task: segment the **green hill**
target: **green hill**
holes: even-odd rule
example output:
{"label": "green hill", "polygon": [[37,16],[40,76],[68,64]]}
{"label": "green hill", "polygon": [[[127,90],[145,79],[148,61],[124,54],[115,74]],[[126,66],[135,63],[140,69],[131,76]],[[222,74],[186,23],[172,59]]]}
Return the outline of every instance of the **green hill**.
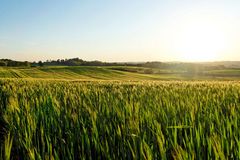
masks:
{"label": "green hill", "polygon": [[143,67],[121,66],[113,66],[105,67],[107,66],[102,67],[90,66],[47,66],[43,67],[0,67],[0,78],[28,78],[51,79],[79,80],[206,80],[210,79],[219,80],[240,80],[240,69],[211,70],[203,71],[198,71],[190,70],[192,71],[181,70],[167,69],[147,68]]}
{"label": "green hill", "polygon": [[86,67],[80,66],[82,67],[55,66],[52,66],[50,67],[46,67],[24,68],[10,68],[4,67],[0,68],[0,78],[30,78],[51,79],[56,79],[77,80],[154,80],[168,78],[170,77],[166,77],[159,75],[151,74],[133,73],[133,72],[117,70],[109,67]]}

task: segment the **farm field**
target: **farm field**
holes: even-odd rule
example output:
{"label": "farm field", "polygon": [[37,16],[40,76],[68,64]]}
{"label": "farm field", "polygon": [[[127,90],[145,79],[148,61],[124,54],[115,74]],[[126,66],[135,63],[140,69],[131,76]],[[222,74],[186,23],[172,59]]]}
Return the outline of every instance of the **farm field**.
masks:
{"label": "farm field", "polygon": [[45,67],[0,67],[0,78],[7,78],[30,79],[47,79],[70,80],[122,80],[129,80],[133,81],[146,80],[155,80],[153,81],[160,80],[240,80],[240,69],[234,69],[228,68],[224,70],[206,70],[199,72],[191,72],[184,70],[168,69],[146,68],[142,67],[120,66],[99,67],[95,66],[47,66]]}
{"label": "farm field", "polygon": [[142,0],[134,1],[76,1],[63,0],[59,1],[45,0],[41,1],[23,0],[0,1],[0,151],[0,160],[240,160],[240,10],[240,1],[180,1],[176,0],[166,1],[161,0],[151,1]]}
{"label": "farm field", "polygon": [[[159,75],[155,74],[144,74],[140,72],[134,72],[126,70],[127,71],[118,70],[121,68],[119,67],[85,67],[78,67],[58,66],[54,66],[50,67],[44,67],[28,68],[24,67],[22,68],[16,67],[10,68],[8,67],[4,68],[4,67],[0,68],[0,78],[10,78],[33,79],[31,78],[37,79],[35,78],[42,79],[49,79],[70,80],[149,80],[172,79],[176,79],[179,75],[171,74],[172,75],[166,74]],[[136,69],[136,67],[127,67],[125,68]],[[144,69],[139,67],[140,71]]]}
{"label": "farm field", "polygon": [[[149,80],[143,81],[95,81],[83,81],[55,80],[27,78],[25,79],[0,79],[0,86],[0,155],[0,159],[239,159],[240,155],[240,83],[236,81],[156,81]],[[114,73],[120,77],[126,74],[119,71],[113,71],[111,77]],[[108,74],[100,68],[97,72],[101,75]],[[145,76],[145,74],[132,73],[134,76],[138,75]],[[20,71],[21,74],[30,75],[25,71]]]}

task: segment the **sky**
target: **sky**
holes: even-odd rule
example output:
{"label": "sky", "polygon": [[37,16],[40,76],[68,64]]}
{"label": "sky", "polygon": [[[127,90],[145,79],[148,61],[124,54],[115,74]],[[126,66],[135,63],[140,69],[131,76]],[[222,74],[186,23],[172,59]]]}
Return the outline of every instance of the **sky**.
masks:
{"label": "sky", "polygon": [[0,58],[6,58],[25,61],[26,60],[31,61],[72,58],[77,57],[86,60],[99,60],[109,62],[128,62],[151,61],[216,61],[229,60],[231,61],[240,60],[240,0],[203,0],[199,1],[189,0],[100,0],[4,0],[0,0]]}

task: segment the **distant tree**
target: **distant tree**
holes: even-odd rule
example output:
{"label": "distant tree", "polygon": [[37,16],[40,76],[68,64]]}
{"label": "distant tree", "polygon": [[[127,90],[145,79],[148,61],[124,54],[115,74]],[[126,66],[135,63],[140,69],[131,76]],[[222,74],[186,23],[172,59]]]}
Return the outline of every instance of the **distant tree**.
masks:
{"label": "distant tree", "polygon": [[44,65],[42,61],[39,61],[38,64],[41,68],[43,65]]}
{"label": "distant tree", "polygon": [[0,61],[0,66],[7,66],[7,63],[3,61]]}
{"label": "distant tree", "polygon": [[17,62],[15,61],[8,61],[7,66],[13,67],[17,66]]}
{"label": "distant tree", "polygon": [[24,63],[23,61],[23,65],[27,67],[30,67],[31,64],[27,61],[25,61]]}

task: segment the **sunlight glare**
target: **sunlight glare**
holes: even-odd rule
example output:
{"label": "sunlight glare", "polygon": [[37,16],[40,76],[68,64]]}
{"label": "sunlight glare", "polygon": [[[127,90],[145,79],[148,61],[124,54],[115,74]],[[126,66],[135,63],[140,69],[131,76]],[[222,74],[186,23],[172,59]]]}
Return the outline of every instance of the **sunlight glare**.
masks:
{"label": "sunlight glare", "polygon": [[179,57],[185,61],[212,61],[217,58],[219,58],[222,52],[226,50],[228,46],[227,43],[225,33],[223,28],[217,24],[216,24],[209,22],[200,22],[196,23],[192,22],[193,23],[189,23],[183,27],[180,31],[181,32],[176,33],[175,39],[173,45],[173,49],[182,57]]}

